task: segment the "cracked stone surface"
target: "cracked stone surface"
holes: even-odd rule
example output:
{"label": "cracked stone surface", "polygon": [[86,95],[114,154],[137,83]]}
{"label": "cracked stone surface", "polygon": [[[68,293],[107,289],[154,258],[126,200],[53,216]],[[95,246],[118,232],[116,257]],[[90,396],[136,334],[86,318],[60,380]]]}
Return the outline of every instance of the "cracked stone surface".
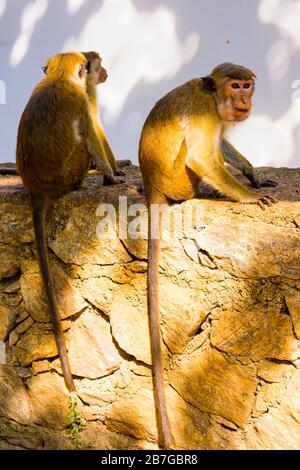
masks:
{"label": "cracked stone surface", "polygon": [[[181,211],[199,211],[203,216],[196,228],[188,233],[175,229],[173,240],[163,241],[160,263],[160,302],[165,382],[170,419],[177,449],[299,449],[300,433],[300,194],[289,189],[300,187],[300,170],[260,168],[257,174],[280,182],[278,188],[264,191],[280,200],[278,204],[263,211],[258,207],[209,198],[206,192],[201,199],[184,202],[169,209],[179,221]],[[119,196],[127,196],[129,204],[145,204],[145,199],[139,190],[141,183],[139,168],[133,166],[126,168],[125,184],[102,188],[102,176],[88,175],[81,190],[68,194],[54,203],[47,216],[47,234],[50,260],[62,323],[77,391],[82,422],[81,440],[83,449],[158,449],[158,433],[154,404],[148,320],[146,305],[147,241],[116,237],[111,239],[98,237],[102,203],[112,203],[118,221]],[[68,412],[68,394],[63,380],[46,300],[40,276],[28,201],[19,177],[0,177],[0,340],[5,342],[5,364],[0,364],[0,449],[69,449],[71,444],[66,429],[65,419]]]}

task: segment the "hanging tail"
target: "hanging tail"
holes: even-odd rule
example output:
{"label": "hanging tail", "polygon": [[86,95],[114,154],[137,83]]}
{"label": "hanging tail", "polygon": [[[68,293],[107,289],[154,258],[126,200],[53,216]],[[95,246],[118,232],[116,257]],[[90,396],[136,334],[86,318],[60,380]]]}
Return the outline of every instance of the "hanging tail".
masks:
{"label": "hanging tail", "polygon": [[76,391],[72,376],[62,328],[55,295],[52,277],[50,271],[47,249],[45,230],[45,221],[48,202],[44,196],[41,195],[32,197],[33,221],[34,229],[38,252],[39,263],[46,292],[53,328],[55,335],[56,343],[61,362],[64,378],[68,389],[71,393]]}
{"label": "hanging tail", "polygon": [[162,446],[167,449],[172,449],[174,444],[167,411],[166,400],[163,377],[162,350],[162,342],[160,324],[159,295],[159,264],[160,250],[161,228],[162,224],[160,212],[154,215],[151,209],[151,203],[149,203],[149,221],[148,244],[148,283],[147,287],[148,295],[148,310],[150,326],[150,332],[154,378],[154,390],[156,407],[162,438]]}

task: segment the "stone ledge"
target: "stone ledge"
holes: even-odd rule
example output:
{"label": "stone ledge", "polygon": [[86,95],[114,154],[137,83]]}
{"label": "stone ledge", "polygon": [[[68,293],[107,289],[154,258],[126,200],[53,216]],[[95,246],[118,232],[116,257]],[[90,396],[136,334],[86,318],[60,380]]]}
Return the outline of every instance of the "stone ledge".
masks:
{"label": "stone ledge", "polygon": [[[179,236],[173,243],[163,243],[160,267],[162,327],[165,346],[165,372],[170,384],[167,388],[170,416],[179,449],[298,449],[300,438],[300,348],[300,193],[290,188],[300,188],[300,170],[263,168],[258,170],[260,176],[278,180],[280,187],[265,192],[276,196],[281,202],[263,212],[258,206],[244,206],[224,200],[207,199],[186,201],[184,207],[190,209],[200,206],[204,209],[204,224],[192,237]],[[55,275],[56,290],[83,417],[82,447],[88,449],[157,449],[157,433],[153,400],[146,304],[146,242],[138,240],[100,240],[95,233],[99,217],[95,213],[100,203],[108,202],[117,207],[119,195],[127,195],[129,204],[146,202],[140,191],[141,183],[138,167],[126,168],[126,185],[101,188],[101,176],[88,176],[81,190],[64,196],[49,211],[47,232],[52,268]],[[70,447],[64,420],[67,410],[67,396],[38,269],[30,211],[24,190],[18,177],[2,176],[0,183],[0,339],[6,342],[7,362],[0,366],[0,449],[60,449]],[[172,210],[179,211],[182,206],[177,206]]]}

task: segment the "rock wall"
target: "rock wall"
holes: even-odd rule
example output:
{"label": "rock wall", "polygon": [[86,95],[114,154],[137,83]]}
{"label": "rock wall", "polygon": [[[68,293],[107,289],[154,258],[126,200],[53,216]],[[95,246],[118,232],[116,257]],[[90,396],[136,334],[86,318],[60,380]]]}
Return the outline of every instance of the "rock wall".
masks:
{"label": "rock wall", "polygon": [[[172,242],[163,244],[160,269],[162,322],[166,384],[170,416],[178,449],[299,449],[300,435],[300,205],[298,192],[289,195],[292,180],[299,188],[300,170],[264,170],[260,172],[281,182],[277,197],[285,200],[264,211],[256,206],[244,206],[223,200],[195,200],[184,203],[187,209],[204,208],[203,224],[192,237],[181,236]],[[127,169],[126,185],[101,188],[101,176],[88,176],[81,191],[68,194],[53,205],[48,217],[48,239],[51,262],[71,365],[79,397],[82,422],[81,447],[85,449],[157,449],[157,432],[153,398],[146,304],[146,243],[140,240],[104,240],[97,237],[96,228],[100,218],[95,213],[100,203],[109,202],[118,207],[118,196],[126,194],[129,204],[145,202],[138,190],[141,183],[138,168]],[[0,352],[0,449],[70,449],[70,438],[66,430],[65,418],[68,412],[68,396],[63,379],[38,268],[30,212],[24,190],[17,177],[1,177],[0,182],[0,338],[6,344],[6,361]],[[182,206],[173,209],[176,213]]]}

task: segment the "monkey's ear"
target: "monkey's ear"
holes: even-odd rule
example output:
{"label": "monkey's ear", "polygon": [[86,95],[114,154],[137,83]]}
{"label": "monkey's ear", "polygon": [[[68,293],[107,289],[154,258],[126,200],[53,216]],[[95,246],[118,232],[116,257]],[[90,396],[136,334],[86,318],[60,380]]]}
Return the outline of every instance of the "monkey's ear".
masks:
{"label": "monkey's ear", "polygon": [[43,65],[42,70],[45,75],[47,75],[48,69],[48,67],[46,66],[44,66]]}
{"label": "monkey's ear", "polygon": [[205,76],[207,77],[202,77],[202,87],[203,91],[207,91],[212,93],[215,92],[216,92],[216,87],[215,82],[212,76]]}

